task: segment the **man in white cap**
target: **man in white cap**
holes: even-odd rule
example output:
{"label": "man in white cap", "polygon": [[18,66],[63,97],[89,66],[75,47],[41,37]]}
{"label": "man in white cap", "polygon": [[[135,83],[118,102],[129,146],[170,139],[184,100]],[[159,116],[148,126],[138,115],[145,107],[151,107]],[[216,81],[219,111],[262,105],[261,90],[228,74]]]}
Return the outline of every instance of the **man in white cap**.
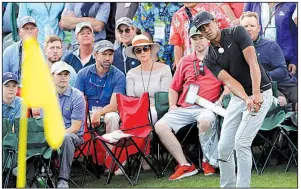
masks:
{"label": "man in white cap", "polygon": [[[11,72],[17,75],[18,79],[22,80],[21,79],[21,67],[24,57],[24,51],[23,44],[22,40],[23,40],[28,36],[34,37],[36,40],[39,32],[36,23],[35,19],[29,16],[26,16],[18,20],[19,35],[21,39],[20,41],[6,48],[3,53],[3,72]],[[40,43],[40,46],[43,53],[43,47]]]}
{"label": "man in white cap", "polygon": [[79,45],[79,48],[70,53],[63,57],[63,60],[74,68],[77,73],[81,69],[90,65],[94,64],[95,62],[94,56],[91,54],[93,53],[94,35],[92,26],[90,22],[82,22],[77,24],[75,30],[75,34],[77,41]]}
{"label": "man in white cap", "polygon": [[77,76],[75,87],[82,91],[87,98],[89,106],[89,110],[92,110],[92,107],[103,107],[93,113],[91,120],[94,127],[100,124],[100,117],[104,114],[104,119],[106,126],[106,133],[109,133],[119,128],[119,116],[117,112],[116,101],[116,93],[125,94],[125,89],[126,81],[125,76],[120,70],[113,66],[114,46],[111,42],[106,40],[102,40],[95,45],[94,50],[94,54],[96,61],[96,63],[80,70]]}
{"label": "man in white cap", "polygon": [[10,120],[12,123],[15,118],[20,118],[21,105],[21,101],[19,97],[17,95],[16,97],[19,82],[16,74],[9,72],[5,72],[3,75],[3,86],[2,84],[3,89],[3,93],[2,112],[2,118],[6,118]]}
{"label": "man in white cap", "polygon": [[116,32],[117,36],[121,42],[118,48],[115,50],[114,55],[114,62],[113,64],[125,74],[131,69],[139,65],[140,64],[138,60],[130,57],[127,57],[125,51],[126,47],[131,46],[132,42],[132,39],[135,37],[136,33],[136,29],[133,24],[132,20],[126,17],[123,17],[116,21]]}
{"label": "man in white cap", "polygon": [[86,105],[84,97],[81,91],[69,85],[70,76],[69,65],[62,61],[60,61],[53,64],[51,68],[51,72],[55,86],[59,101],[65,126],[65,138],[63,143],[61,147],[61,156],[59,176],[58,188],[64,188],[69,187],[68,182],[69,177],[73,158],[75,150],[75,147],[84,143],[83,137],[84,131],[85,114],[86,110]]}

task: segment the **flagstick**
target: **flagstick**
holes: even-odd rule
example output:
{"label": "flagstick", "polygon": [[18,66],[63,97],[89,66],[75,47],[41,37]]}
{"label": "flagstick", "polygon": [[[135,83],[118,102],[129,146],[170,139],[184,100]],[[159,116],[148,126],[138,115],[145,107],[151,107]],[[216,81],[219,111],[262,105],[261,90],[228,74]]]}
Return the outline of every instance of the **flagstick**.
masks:
{"label": "flagstick", "polygon": [[[17,178],[17,188],[25,188],[26,178],[26,159],[27,141],[27,106],[23,103],[22,102],[21,109],[21,116],[19,130],[19,138],[18,155],[18,159]],[[21,93],[22,95],[22,91],[21,89]]]}

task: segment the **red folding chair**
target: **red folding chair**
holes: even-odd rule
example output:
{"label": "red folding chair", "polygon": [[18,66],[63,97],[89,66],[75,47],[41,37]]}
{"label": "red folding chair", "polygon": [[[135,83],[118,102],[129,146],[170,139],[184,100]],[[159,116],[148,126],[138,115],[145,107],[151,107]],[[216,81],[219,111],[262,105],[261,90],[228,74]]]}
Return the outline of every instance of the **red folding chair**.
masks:
{"label": "red folding chair", "polygon": [[[153,124],[151,118],[149,97],[148,93],[144,93],[140,98],[126,96],[121,94],[116,95],[117,98],[118,110],[120,117],[121,122],[120,129],[123,133],[132,135],[125,137],[121,137],[117,142],[111,142],[102,136],[95,137],[101,141],[101,142],[111,158],[111,163],[109,158],[106,163],[107,167],[109,167],[109,174],[106,183],[109,184],[115,170],[119,167],[125,176],[132,185],[137,184],[139,177],[142,165],[143,158],[145,160],[158,177],[160,177],[158,172],[146,157],[149,152],[150,142],[150,134],[154,129]],[[121,161],[129,160],[129,156],[134,154],[138,155],[136,169],[139,165],[139,168],[137,173],[135,182],[132,181],[122,165]],[[114,147],[112,152],[108,146],[108,143]]]}

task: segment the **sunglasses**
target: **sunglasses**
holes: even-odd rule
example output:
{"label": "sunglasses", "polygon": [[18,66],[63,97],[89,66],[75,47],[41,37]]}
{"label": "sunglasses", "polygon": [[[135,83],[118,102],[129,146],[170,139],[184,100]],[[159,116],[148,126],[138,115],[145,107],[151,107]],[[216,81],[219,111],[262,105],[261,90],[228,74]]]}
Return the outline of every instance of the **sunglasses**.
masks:
{"label": "sunglasses", "polygon": [[129,28],[128,28],[124,30],[118,29],[118,33],[121,34],[124,32],[126,33],[130,33],[131,29]]}
{"label": "sunglasses", "polygon": [[150,46],[144,46],[141,48],[142,47],[134,48],[134,53],[137,54],[141,54],[143,50],[145,52],[151,51],[150,50]]}

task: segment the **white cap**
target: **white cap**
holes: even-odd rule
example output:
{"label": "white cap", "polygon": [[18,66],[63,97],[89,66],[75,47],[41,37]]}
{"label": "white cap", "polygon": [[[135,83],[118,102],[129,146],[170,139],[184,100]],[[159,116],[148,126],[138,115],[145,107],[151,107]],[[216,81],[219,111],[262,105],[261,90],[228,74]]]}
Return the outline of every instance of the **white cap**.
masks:
{"label": "white cap", "polygon": [[68,71],[70,74],[70,65],[63,61],[57,61],[59,62],[54,62],[56,63],[52,64],[51,69],[51,74],[55,73],[57,74],[62,72],[63,71]]}

